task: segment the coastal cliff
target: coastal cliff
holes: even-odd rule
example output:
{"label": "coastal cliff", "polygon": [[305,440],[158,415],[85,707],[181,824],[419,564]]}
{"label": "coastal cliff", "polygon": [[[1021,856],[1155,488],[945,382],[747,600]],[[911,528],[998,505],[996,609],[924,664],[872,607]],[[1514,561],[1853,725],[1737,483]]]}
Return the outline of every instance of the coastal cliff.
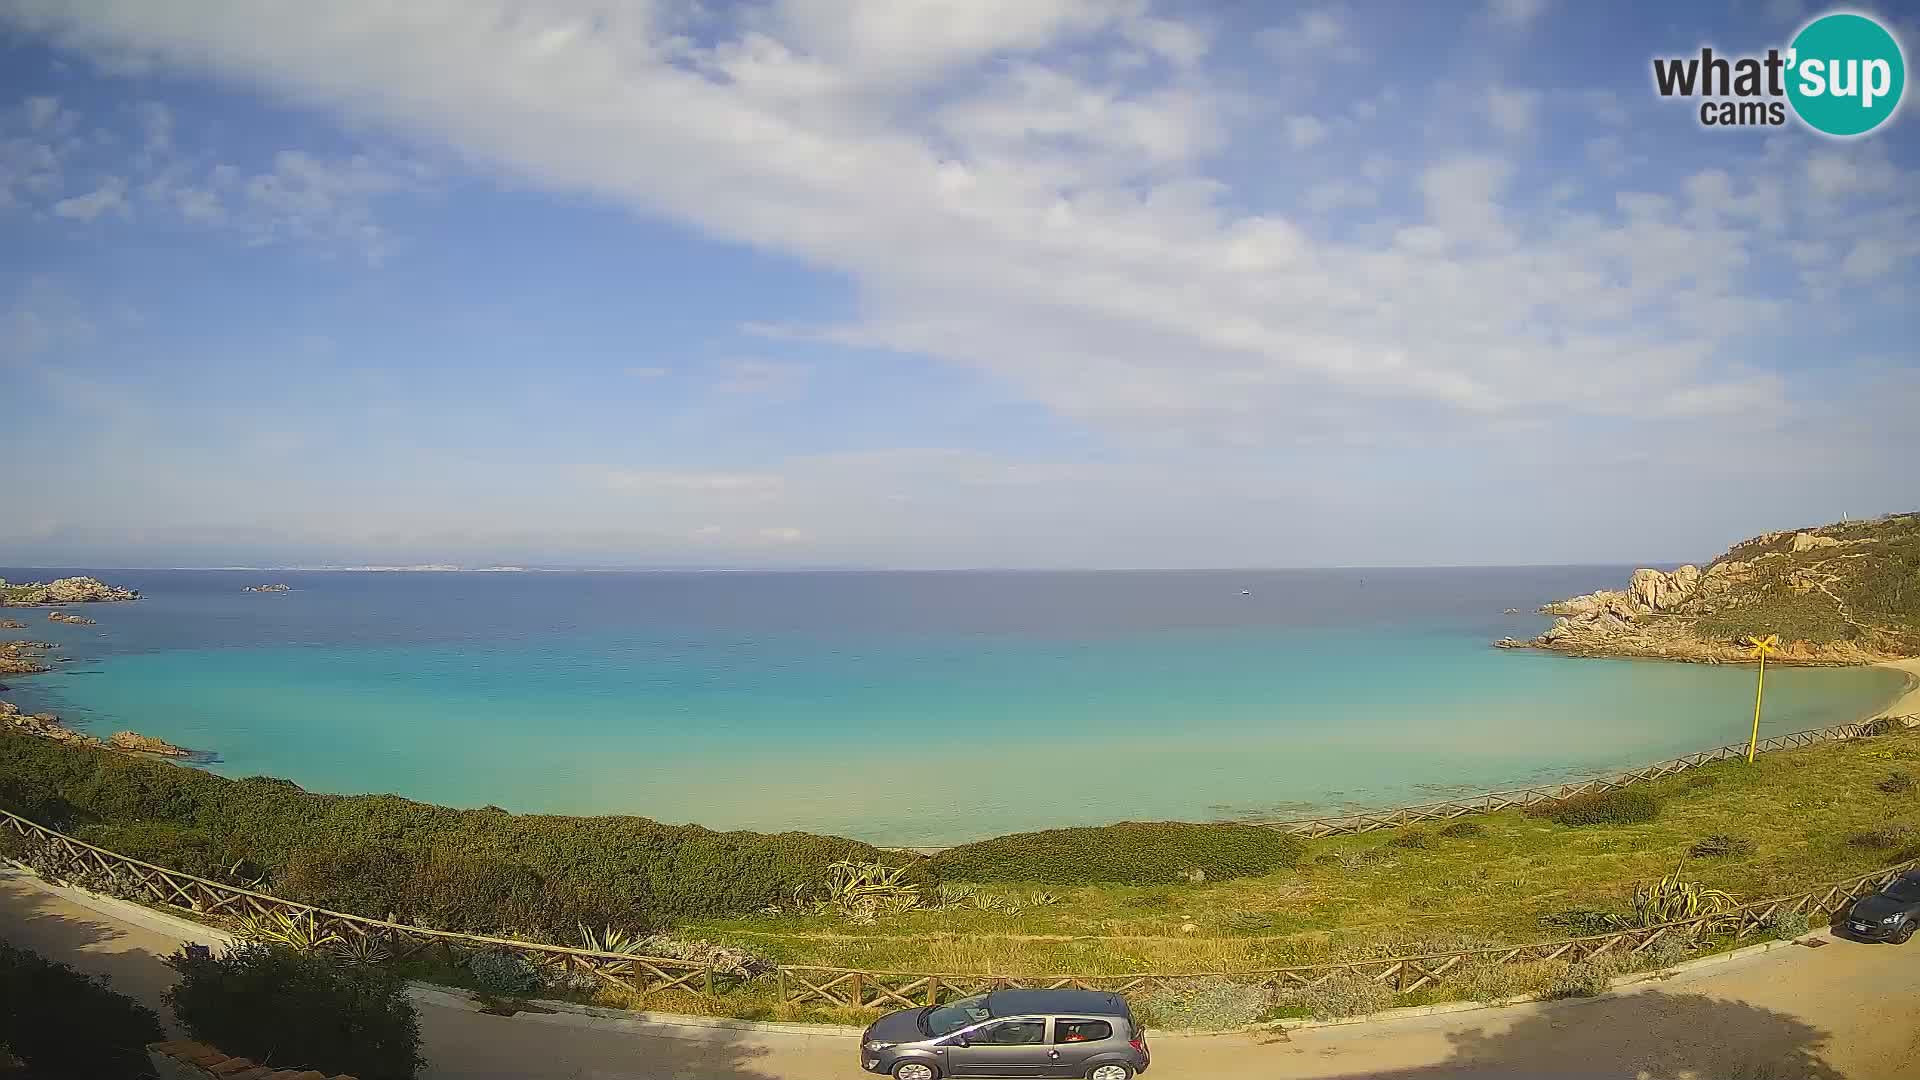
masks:
{"label": "coastal cliff", "polygon": [[1502,639],[1494,644],[1507,648],[1536,648],[1583,656],[1643,657],[1707,663],[1742,662],[1750,659],[1747,636],[1777,634],[1783,645],[1771,658],[1777,662],[1809,664],[1862,664],[1920,656],[1920,514],[1899,514],[1867,522],[1842,522],[1817,528],[1769,533],[1745,540],[1702,568],[1689,564],[1670,571],[1637,569],[1623,590],[1602,590],[1547,604],[1539,612],[1559,617],[1547,631],[1532,640]]}
{"label": "coastal cliff", "polygon": [[139,592],[109,585],[95,578],[80,576],[59,579],[44,583],[10,583],[0,578],[0,606],[56,606],[72,604],[128,601],[139,598]]}

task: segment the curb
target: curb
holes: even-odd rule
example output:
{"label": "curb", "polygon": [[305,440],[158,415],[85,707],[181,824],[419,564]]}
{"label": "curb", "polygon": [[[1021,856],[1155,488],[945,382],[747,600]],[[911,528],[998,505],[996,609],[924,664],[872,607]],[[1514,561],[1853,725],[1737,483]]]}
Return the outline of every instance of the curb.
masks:
{"label": "curb", "polygon": [[1823,929],[1792,940],[1774,940],[1683,962],[1668,968],[1619,976],[1613,979],[1604,993],[1590,997],[1550,999],[1528,994],[1488,1002],[1468,1001],[1391,1009],[1365,1016],[1323,1020],[1303,1019],[1281,1021],[1219,1034],[1262,1031],[1290,1032],[1378,1023],[1390,1023],[1427,1017],[1471,1012],[1529,1004],[1546,1005],[1573,1005],[1638,992],[1648,983],[1662,982],[1703,969],[1715,967],[1744,960],[1810,940],[1836,941],[1831,933]]}

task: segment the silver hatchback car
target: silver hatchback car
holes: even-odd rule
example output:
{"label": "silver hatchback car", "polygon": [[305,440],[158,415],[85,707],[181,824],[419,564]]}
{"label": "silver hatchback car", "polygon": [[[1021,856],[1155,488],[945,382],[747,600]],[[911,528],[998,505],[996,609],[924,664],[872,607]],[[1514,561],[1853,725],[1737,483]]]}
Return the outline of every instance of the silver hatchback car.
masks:
{"label": "silver hatchback car", "polygon": [[1149,1069],[1150,1055],[1145,1033],[1122,998],[1113,993],[1079,990],[1034,990],[1008,989],[972,996],[943,1005],[904,1010],[884,1016],[862,1034],[861,1065],[868,1072],[889,1074],[897,1080],[938,1080],[945,1077],[1047,1077],[1126,1080]]}

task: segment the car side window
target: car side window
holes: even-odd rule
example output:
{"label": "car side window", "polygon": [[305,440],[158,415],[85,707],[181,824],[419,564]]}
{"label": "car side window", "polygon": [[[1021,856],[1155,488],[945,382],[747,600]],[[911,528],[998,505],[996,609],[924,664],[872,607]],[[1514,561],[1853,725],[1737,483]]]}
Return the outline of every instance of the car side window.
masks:
{"label": "car side window", "polygon": [[1101,1041],[1112,1037],[1112,1027],[1108,1022],[1097,1020],[1075,1019],[1058,1019],[1055,1023],[1055,1043],[1060,1044]]}
{"label": "car side window", "polygon": [[1013,1019],[982,1026],[969,1036],[969,1041],[977,1044],[992,1045],[1034,1045],[1044,1042],[1045,1032],[1045,1020]]}

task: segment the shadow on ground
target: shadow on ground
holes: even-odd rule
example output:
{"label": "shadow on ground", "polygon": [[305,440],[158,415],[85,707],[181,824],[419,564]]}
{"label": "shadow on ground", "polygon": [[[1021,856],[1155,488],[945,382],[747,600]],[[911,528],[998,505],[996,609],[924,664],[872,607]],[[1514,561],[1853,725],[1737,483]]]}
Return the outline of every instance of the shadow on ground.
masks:
{"label": "shadow on ground", "polygon": [[1482,1027],[1447,1034],[1452,1055],[1438,1064],[1400,1070],[1349,1074],[1371,1080],[1467,1080],[1566,1078],[1570,1080],[1895,1080],[1891,1077],[1849,1078],[1826,1060],[1827,1034],[1796,1018],[1760,1007],[1693,994],[1646,992],[1531,1012],[1509,1025],[1497,1019]]}

